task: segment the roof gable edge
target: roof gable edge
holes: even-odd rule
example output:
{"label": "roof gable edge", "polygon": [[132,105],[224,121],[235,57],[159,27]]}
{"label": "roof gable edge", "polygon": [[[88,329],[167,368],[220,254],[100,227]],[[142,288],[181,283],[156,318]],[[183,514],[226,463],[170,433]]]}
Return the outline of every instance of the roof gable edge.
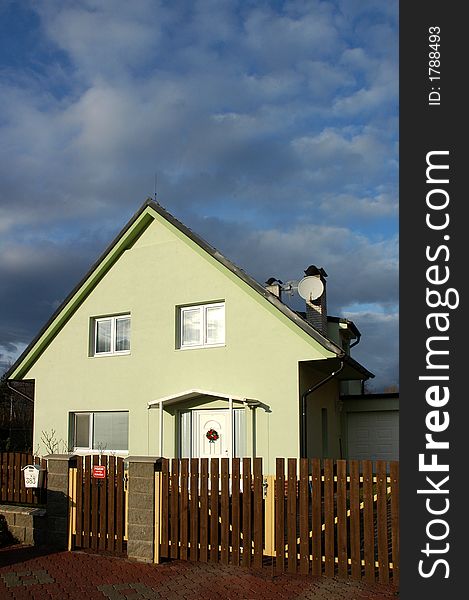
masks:
{"label": "roof gable edge", "polygon": [[148,201],[146,201],[93,265],[56,310],[32,341],[5,374],[7,379],[21,379],[32,366],[73,314],[117,261],[126,249],[131,247],[136,240],[146,229],[154,219],[148,207]]}

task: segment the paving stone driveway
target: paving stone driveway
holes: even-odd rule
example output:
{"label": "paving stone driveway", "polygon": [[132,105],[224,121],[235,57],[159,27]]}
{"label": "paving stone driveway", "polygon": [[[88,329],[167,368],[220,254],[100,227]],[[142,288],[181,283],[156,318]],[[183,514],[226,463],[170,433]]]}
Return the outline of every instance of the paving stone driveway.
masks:
{"label": "paving stone driveway", "polygon": [[343,580],[284,575],[273,577],[269,569],[258,572],[236,567],[178,561],[155,565],[147,565],[122,559],[76,552],[50,552],[30,547],[13,547],[0,549],[0,600],[42,599],[121,600],[185,599],[203,600],[269,600],[297,598],[303,600],[315,599],[340,600],[396,600],[398,595],[394,588],[390,587]]}

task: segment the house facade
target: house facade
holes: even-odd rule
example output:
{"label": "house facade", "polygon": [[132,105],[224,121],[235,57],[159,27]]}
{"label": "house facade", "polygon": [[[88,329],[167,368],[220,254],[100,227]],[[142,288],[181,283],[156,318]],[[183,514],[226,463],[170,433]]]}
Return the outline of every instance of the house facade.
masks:
{"label": "house facade", "polygon": [[[8,379],[34,381],[34,449],[45,452],[41,442],[44,432],[54,431],[72,452],[111,452],[122,454],[174,457],[261,456],[273,473],[276,457],[322,456],[339,457],[343,455],[340,392],[347,381],[358,385],[373,375],[349,356],[350,340],[356,338],[356,330],[344,320],[322,320],[322,326],[291,310],[271,287],[266,289],[176,219],[155,201],[147,200],[12,367]],[[317,313],[327,309],[319,303],[308,307]],[[324,278],[325,272],[320,268],[316,276]]]}

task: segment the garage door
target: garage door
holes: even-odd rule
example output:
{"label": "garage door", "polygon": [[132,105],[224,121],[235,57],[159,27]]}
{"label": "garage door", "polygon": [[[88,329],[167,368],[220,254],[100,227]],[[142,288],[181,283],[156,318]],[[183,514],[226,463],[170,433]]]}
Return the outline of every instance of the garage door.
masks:
{"label": "garage door", "polygon": [[392,460],[399,460],[399,411],[375,411],[373,412],[350,412],[347,416],[347,423],[348,457],[351,459]]}

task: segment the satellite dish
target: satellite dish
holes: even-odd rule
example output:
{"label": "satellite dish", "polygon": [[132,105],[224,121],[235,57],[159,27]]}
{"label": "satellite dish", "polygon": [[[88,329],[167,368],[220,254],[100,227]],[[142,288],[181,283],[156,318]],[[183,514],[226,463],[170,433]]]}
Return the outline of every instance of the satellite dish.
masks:
{"label": "satellite dish", "polygon": [[314,276],[307,276],[302,279],[298,284],[298,293],[301,297],[307,301],[311,301],[319,298],[323,294],[324,290],[324,285],[322,281],[318,277]]}

